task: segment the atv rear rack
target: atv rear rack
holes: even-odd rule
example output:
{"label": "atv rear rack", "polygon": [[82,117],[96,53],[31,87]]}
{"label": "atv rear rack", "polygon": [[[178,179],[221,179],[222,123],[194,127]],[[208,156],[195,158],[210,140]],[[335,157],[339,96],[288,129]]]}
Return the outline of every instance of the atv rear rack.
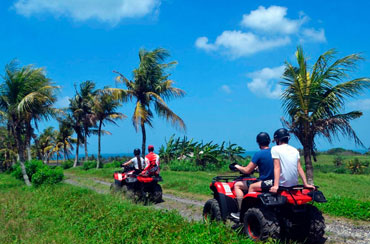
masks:
{"label": "atv rear rack", "polygon": [[227,176],[217,176],[212,179],[213,184],[215,182],[226,182],[226,183],[230,181],[234,181],[235,179],[239,177],[240,176],[234,176],[231,175]]}

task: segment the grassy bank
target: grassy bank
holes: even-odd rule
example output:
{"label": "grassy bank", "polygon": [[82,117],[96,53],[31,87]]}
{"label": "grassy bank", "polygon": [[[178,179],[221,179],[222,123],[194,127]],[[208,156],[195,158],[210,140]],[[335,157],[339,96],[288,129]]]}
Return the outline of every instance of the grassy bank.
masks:
{"label": "grassy bank", "polygon": [[108,195],[100,195],[89,190],[62,184],[37,188],[26,188],[21,181],[16,180],[8,175],[0,174],[0,204],[1,208],[0,215],[0,243],[253,243],[222,225],[207,225],[197,222],[188,222],[175,212],[159,211],[149,207],[134,205],[122,200],[117,197]]}
{"label": "grassy bank", "polygon": [[[333,216],[341,216],[353,219],[370,220],[370,212],[367,210],[370,209],[370,175],[361,175],[345,174],[327,173],[323,172],[316,168],[315,173],[315,184],[319,186],[321,191],[323,191],[328,200],[327,204],[317,204],[323,212]],[[211,192],[209,186],[214,176],[222,174],[233,174],[230,172],[203,172],[205,171],[189,172],[161,170],[161,174],[164,180],[162,184],[164,190],[175,193],[186,194],[193,194],[196,198],[205,200],[211,196]],[[114,171],[119,169],[110,168],[106,169],[94,169],[86,171],[77,168],[66,171],[83,177],[93,177],[108,181],[112,181],[112,175]],[[332,166],[335,156],[331,155],[320,155],[315,166],[320,165],[321,168],[327,168]],[[363,161],[369,157],[360,156]],[[350,160],[351,156],[346,156],[346,160]]]}

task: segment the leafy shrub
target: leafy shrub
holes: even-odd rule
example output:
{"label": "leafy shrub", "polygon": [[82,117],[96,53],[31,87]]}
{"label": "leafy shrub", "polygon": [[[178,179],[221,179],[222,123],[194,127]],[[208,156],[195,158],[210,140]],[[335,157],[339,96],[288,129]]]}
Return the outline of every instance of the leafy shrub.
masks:
{"label": "leafy shrub", "polygon": [[369,166],[369,162],[362,162],[357,158],[354,159],[349,161],[348,162],[346,166],[351,172],[353,174],[363,174],[368,167]]}
{"label": "leafy shrub", "polygon": [[36,186],[39,186],[43,184],[55,184],[62,181],[64,177],[63,170],[61,167],[57,167],[54,169],[52,169],[48,167],[45,167],[40,169],[33,175],[32,179],[32,183]]}
{"label": "leafy shrub", "polygon": [[72,160],[68,160],[63,162],[62,161],[61,167],[64,169],[68,169],[74,166],[72,165],[74,164]]}
{"label": "leafy shrub", "polygon": [[[45,167],[49,167],[47,165],[43,164],[43,162],[39,160],[33,160],[25,162],[26,173],[31,181],[33,176],[37,171],[37,170]],[[16,178],[21,180],[23,179],[23,175],[21,169],[20,164],[16,164],[14,167],[14,172],[13,170],[12,175]]]}
{"label": "leafy shrub", "polygon": [[[87,161],[83,163],[83,167],[81,167],[85,170],[87,170],[91,169],[96,168],[97,164],[97,162],[95,161]],[[102,164],[101,165],[100,163],[99,168],[102,168]]]}
{"label": "leafy shrub", "polygon": [[[25,162],[26,172],[31,182],[36,186],[38,186],[45,183],[48,184],[54,184],[59,182],[63,180],[64,175],[63,173],[63,169],[60,167],[56,167],[52,168],[45,164],[44,165],[42,161],[37,160],[33,160]],[[23,176],[20,165],[21,164],[17,164],[12,174],[14,177],[18,179],[23,180]]]}
{"label": "leafy shrub", "polygon": [[114,162],[104,164],[103,167],[104,168],[116,168],[121,167],[122,162],[118,161],[112,161]]}
{"label": "leafy shrub", "polygon": [[333,161],[334,166],[339,167],[343,165],[343,161],[344,161],[343,157],[339,156],[336,156]]}

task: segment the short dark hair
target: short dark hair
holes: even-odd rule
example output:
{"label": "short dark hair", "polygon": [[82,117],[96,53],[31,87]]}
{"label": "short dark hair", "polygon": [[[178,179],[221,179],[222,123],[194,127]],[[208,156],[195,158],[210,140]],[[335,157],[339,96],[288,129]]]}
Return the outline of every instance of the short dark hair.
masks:
{"label": "short dark hair", "polygon": [[269,146],[269,142],[263,142],[259,143],[259,146],[265,147]]}
{"label": "short dark hair", "polygon": [[286,143],[286,145],[289,141],[289,137],[283,137],[285,138],[281,138],[279,141],[282,143]]}

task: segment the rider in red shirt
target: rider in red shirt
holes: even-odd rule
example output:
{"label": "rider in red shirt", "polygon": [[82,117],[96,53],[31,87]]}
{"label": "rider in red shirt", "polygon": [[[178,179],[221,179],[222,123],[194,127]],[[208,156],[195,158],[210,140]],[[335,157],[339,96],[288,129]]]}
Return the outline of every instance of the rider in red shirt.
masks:
{"label": "rider in red shirt", "polygon": [[143,174],[149,176],[159,175],[160,170],[159,165],[160,167],[160,162],[159,155],[155,154],[154,151],[154,147],[153,145],[149,145],[148,148],[149,153],[145,157],[149,162],[148,166],[144,169]]}

